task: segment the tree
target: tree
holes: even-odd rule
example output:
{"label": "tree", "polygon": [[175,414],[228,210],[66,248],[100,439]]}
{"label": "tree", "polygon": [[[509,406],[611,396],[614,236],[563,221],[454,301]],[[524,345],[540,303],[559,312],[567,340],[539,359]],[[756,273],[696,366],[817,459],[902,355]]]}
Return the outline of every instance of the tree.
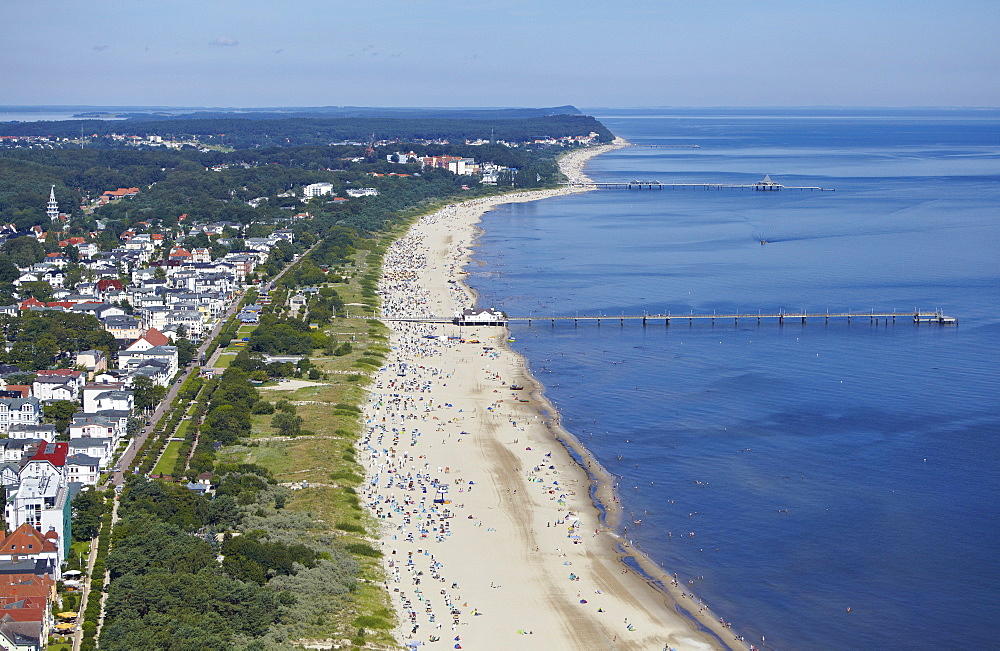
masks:
{"label": "tree", "polygon": [[242,436],[250,432],[249,405],[238,408],[231,404],[226,404],[212,409],[207,416],[202,427],[202,433],[213,440],[228,444],[234,443]]}
{"label": "tree", "polygon": [[7,256],[0,257],[0,283],[10,283],[17,279],[20,275],[20,272],[18,268]]}
{"label": "tree", "polygon": [[105,501],[100,492],[95,489],[80,491],[71,503],[72,511],[72,536],[75,541],[84,541],[93,539],[99,533],[101,517],[105,511]]}
{"label": "tree", "polygon": [[178,350],[178,356],[179,364],[182,368],[192,361],[197,350],[197,345],[186,338],[181,337],[175,344]]}
{"label": "tree", "polygon": [[138,418],[132,417],[128,419],[126,426],[126,435],[134,439],[142,430],[143,426],[143,421]]}
{"label": "tree", "polygon": [[280,436],[295,437],[301,433],[302,418],[279,410],[272,418],[271,425],[277,429]]}
{"label": "tree", "polygon": [[37,374],[33,373],[16,373],[14,374],[7,375],[5,379],[7,384],[24,385],[32,385],[37,377]]}
{"label": "tree", "polygon": [[78,411],[78,406],[75,402],[66,400],[56,400],[44,405],[43,410],[45,418],[54,424],[58,432],[62,433],[66,432],[74,414]]}
{"label": "tree", "polygon": [[71,289],[75,288],[83,279],[83,269],[77,264],[71,264],[66,270],[66,275],[63,282],[64,286]]}
{"label": "tree", "polygon": [[20,268],[27,267],[42,261],[45,256],[45,251],[44,246],[33,237],[19,237],[8,241],[0,248],[0,250],[7,254],[11,262]]}
{"label": "tree", "polygon": [[131,386],[134,396],[134,404],[137,409],[143,409],[152,408],[159,404],[163,399],[167,391],[165,387],[155,384],[150,377],[138,375],[132,379]]}
{"label": "tree", "polygon": [[21,295],[26,298],[30,296],[44,302],[48,302],[52,300],[54,291],[52,286],[48,282],[42,281],[29,281],[21,284],[20,289]]}

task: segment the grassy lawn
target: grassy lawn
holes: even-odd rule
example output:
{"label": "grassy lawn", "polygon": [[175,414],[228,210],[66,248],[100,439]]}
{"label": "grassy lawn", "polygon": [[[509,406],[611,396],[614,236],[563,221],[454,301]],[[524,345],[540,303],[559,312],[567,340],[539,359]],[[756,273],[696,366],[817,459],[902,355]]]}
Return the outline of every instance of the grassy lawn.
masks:
{"label": "grassy lawn", "polygon": [[[178,441],[169,441],[162,456],[153,469],[152,474],[157,474],[161,475],[172,474],[176,463],[182,442]],[[181,426],[186,425],[188,421],[184,421]]]}
{"label": "grassy lawn", "polygon": [[224,351],[220,352],[215,363],[214,367],[223,369],[228,368],[235,357],[236,353],[235,349],[231,355],[226,348]]}
{"label": "grassy lawn", "polygon": [[[253,415],[250,434],[238,445],[227,446],[219,451],[217,461],[257,463],[271,470],[278,482],[294,484],[308,483],[308,488],[292,491],[285,508],[308,513],[321,531],[333,533],[346,544],[361,545],[357,549],[365,550],[378,524],[362,508],[355,490],[363,479],[364,470],[355,460],[355,445],[362,428],[360,414],[348,409],[337,409],[336,405],[362,406],[367,398],[372,373],[389,356],[388,329],[379,322],[338,318],[323,329],[339,343],[350,342],[352,350],[348,355],[336,356],[317,350],[310,360],[326,375],[320,384],[291,391],[261,390],[260,397],[273,403],[285,398],[296,405],[296,414],[303,418],[302,429],[312,431],[314,435],[279,441],[270,425],[273,415]],[[354,555],[362,565],[359,587],[345,611],[335,614],[330,623],[323,625],[330,633],[352,627],[357,616],[361,614],[385,619],[387,629],[394,618],[387,593],[380,587],[382,568],[377,558],[360,553]],[[356,270],[346,269],[351,281],[332,285],[345,303],[377,304],[377,298],[364,295],[360,284],[369,270],[365,268],[367,252],[361,251],[355,261]],[[395,647],[395,643],[387,631],[368,628],[369,642]],[[350,306],[350,314],[372,313],[369,307]],[[248,336],[255,326],[247,326],[240,329],[237,339]],[[227,366],[233,357],[222,355],[217,366]]]}
{"label": "grassy lawn", "polygon": [[80,568],[85,570],[86,561],[90,552],[91,541],[79,541],[71,543],[70,551],[67,556],[67,560],[72,559],[77,560],[82,559],[82,564],[84,567]]}

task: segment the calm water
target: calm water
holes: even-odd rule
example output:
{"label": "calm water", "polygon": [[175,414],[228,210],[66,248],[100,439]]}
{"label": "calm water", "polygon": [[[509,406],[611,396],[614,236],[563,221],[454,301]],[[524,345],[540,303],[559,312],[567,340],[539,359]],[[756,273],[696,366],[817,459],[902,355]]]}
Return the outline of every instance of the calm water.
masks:
{"label": "calm water", "polygon": [[907,310],[940,308],[961,320],[958,328],[898,323],[739,323],[649,325],[514,326],[515,340],[571,430],[618,476],[625,509],[644,521],[627,534],[667,569],[695,582],[693,590],[753,642],[777,649],[886,649],[995,648],[1000,626],[996,613],[1000,567],[997,560],[1000,400],[1000,111],[783,113],[771,112],[640,112],[597,115],[616,133],[640,144],[701,144],[701,149],[630,148],[595,158],[588,171],[595,180],[658,179],[665,182],[755,182],[767,174],[783,184],[834,187],[833,193],[722,191],[605,191],[501,208],[487,216],[472,280],[484,306],[495,305],[515,315],[673,312]]}

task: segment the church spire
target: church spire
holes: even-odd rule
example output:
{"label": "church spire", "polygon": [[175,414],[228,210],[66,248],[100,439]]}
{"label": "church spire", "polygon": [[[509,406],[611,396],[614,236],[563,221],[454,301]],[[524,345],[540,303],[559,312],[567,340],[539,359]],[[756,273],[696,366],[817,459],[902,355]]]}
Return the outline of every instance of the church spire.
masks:
{"label": "church spire", "polygon": [[50,220],[54,220],[58,218],[59,214],[58,204],[55,198],[54,189],[54,185],[52,185],[50,191],[50,195],[47,206],[46,213]]}

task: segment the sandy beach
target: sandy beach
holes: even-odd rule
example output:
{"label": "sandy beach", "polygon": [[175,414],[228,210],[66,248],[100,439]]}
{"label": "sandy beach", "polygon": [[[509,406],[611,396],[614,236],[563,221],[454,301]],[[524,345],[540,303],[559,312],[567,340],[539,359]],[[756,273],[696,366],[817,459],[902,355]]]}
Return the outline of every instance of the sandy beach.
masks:
{"label": "sandy beach", "polygon": [[[376,376],[365,412],[365,431],[359,444],[359,457],[367,469],[363,498],[380,525],[387,587],[400,621],[397,637],[401,643],[436,649],[693,649],[746,648],[719,619],[648,559],[632,552],[614,530],[618,514],[609,476],[558,423],[554,410],[526,370],[523,359],[508,347],[506,328],[385,321],[391,329],[392,356]],[[559,188],[453,204],[420,219],[387,253],[381,285],[384,317],[449,317],[474,303],[473,293],[461,281],[482,214],[499,204],[536,200],[582,190]],[[574,151],[560,162],[570,179],[584,180],[583,166],[593,156],[626,143]],[[605,526],[590,494],[596,480],[598,498],[609,515]],[[639,574],[621,561],[622,556],[632,556],[645,570]],[[566,447],[574,448],[586,467],[575,462]],[[643,573],[653,578],[666,589],[656,588]]]}

